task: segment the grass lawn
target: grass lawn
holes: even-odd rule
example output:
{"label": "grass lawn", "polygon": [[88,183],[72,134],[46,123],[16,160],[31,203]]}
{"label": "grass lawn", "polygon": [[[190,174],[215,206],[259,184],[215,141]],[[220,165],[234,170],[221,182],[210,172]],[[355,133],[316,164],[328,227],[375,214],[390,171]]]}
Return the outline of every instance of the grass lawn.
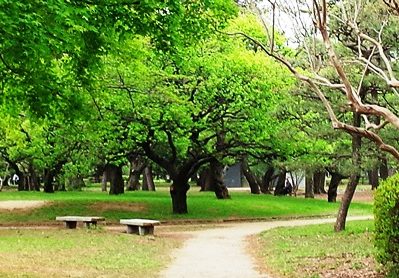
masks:
{"label": "grass lawn", "polygon": [[[102,192],[85,191],[79,192],[58,192],[51,194],[40,192],[26,192],[6,191],[0,192],[0,200],[45,200],[49,203],[43,207],[29,210],[0,210],[0,224],[5,225],[22,223],[29,224],[54,222],[55,216],[70,215],[93,215],[104,216],[108,222],[117,222],[122,218],[150,218],[164,221],[189,219],[208,220],[262,218],[315,216],[328,215],[336,215],[340,203],[329,203],[325,200],[308,199],[291,197],[276,197],[269,195],[252,195],[247,192],[231,192],[232,200],[217,200],[212,192],[199,192],[194,189],[189,191],[188,202],[189,215],[172,215],[171,210],[171,201],[168,191],[146,192],[140,191],[130,192],[117,196],[112,196]],[[372,205],[368,203],[352,203],[350,211],[350,215],[372,214]]]}
{"label": "grass lawn", "polygon": [[372,233],[373,229],[373,221],[355,221],[347,223],[347,231],[339,233],[334,233],[331,224],[316,225],[288,228],[279,228],[263,232],[261,235],[256,237],[251,240],[251,249],[255,249],[254,253],[258,259],[260,267],[273,274],[277,277],[310,277],[314,278],[319,277],[384,277],[376,272],[377,267],[373,257]]}
{"label": "grass lawn", "polygon": [[157,237],[143,237],[94,229],[61,230],[57,229],[36,230],[26,229],[22,230],[0,230],[0,254],[1,260],[0,277],[157,277],[159,271],[169,263],[171,250],[181,244],[177,239]]}

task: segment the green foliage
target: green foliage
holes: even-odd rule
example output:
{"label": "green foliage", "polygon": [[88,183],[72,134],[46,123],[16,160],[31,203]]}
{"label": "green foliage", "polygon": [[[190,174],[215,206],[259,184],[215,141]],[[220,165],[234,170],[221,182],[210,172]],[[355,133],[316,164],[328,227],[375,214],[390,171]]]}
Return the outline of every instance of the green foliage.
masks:
{"label": "green foliage", "polygon": [[396,174],[385,181],[380,185],[376,192],[374,205],[375,227],[375,244],[377,251],[377,259],[382,265],[386,266],[392,277],[399,277],[399,175]]}

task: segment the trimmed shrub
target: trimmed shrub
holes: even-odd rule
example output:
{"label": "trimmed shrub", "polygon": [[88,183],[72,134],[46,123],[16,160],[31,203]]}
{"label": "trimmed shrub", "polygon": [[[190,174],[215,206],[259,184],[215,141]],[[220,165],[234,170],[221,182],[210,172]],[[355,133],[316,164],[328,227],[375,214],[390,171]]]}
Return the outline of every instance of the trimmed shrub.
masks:
{"label": "trimmed shrub", "polygon": [[399,277],[399,174],[396,174],[385,181],[380,185],[376,192],[374,200],[375,235],[376,258],[386,269],[388,273],[388,277]]}

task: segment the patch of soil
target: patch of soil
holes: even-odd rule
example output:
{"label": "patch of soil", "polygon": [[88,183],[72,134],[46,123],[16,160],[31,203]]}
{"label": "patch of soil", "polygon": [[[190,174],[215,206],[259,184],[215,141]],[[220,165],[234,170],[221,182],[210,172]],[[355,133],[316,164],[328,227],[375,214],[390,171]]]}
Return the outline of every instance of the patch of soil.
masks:
{"label": "patch of soil", "polygon": [[43,206],[48,202],[44,201],[36,201],[30,200],[32,201],[22,200],[16,200],[12,201],[0,201],[0,212],[5,211],[21,210],[22,211],[29,210],[34,208],[38,208]]}
{"label": "patch of soil", "polygon": [[143,211],[147,211],[147,207],[145,204],[137,203],[132,203],[124,202],[118,203],[98,202],[93,204],[89,207],[96,211],[101,212],[113,210],[116,211],[139,212]]}
{"label": "patch of soil", "polygon": [[[366,190],[368,191],[356,191],[353,197],[353,202],[369,202],[367,203],[373,202],[374,196],[374,192],[370,190]],[[319,194],[315,195],[315,198],[320,199],[327,200],[327,194]],[[341,201],[342,197],[343,197],[343,193],[339,193],[337,196],[337,201]]]}
{"label": "patch of soil", "polygon": [[308,259],[302,270],[310,276],[317,274],[321,277],[326,278],[361,278],[365,277],[372,278],[382,278],[385,276],[383,274],[376,271],[377,267],[374,258],[370,257],[364,258],[352,258],[350,254],[343,254],[342,257],[332,257],[312,258]]}

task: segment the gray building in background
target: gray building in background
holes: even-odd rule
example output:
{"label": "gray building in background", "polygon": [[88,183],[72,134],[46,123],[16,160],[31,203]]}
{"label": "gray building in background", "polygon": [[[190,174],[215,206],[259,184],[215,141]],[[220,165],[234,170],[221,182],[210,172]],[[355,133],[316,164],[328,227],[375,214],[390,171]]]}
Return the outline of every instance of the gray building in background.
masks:
{"label": "gray building in background", "polygon": [[242,187],[243,186],[242,182],[242,178],[241,163],[237,163],[233,165],[226,167],[225,173],[224,176],[224,182],[227,187],[232,188]]}

